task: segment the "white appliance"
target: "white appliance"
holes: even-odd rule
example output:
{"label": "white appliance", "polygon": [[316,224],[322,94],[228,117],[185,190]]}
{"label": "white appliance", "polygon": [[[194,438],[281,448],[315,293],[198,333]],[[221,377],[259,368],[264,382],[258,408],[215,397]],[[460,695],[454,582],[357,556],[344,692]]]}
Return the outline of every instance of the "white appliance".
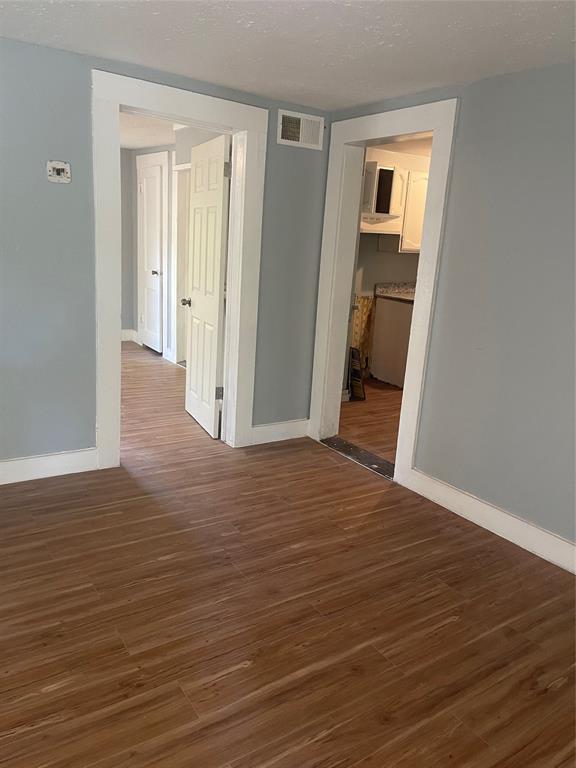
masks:
{"label": "white appliance", "polygon": [[413,307],[413,302],[386,297],[377,297],[373,335],[371,362],[370,367],[372,375],[377,379],[403,388]]}

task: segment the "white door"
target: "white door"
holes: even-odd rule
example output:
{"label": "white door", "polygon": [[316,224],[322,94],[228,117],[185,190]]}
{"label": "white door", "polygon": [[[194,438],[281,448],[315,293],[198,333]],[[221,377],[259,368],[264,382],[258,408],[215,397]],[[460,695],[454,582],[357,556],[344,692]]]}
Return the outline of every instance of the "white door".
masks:
{"label": "white door", "polygon": [[428,182],[428,173],[420,171],[410,171],[409,176],[403,225],[400,249],[401,252],[419,252],[421,247],[422,233]]}
{"label": "white door", "polygon": [[186,410],[213,438],[218,436],[220,412],[222,394],[216,390],[223,385],[224,305],[229,185],[229,181],[225,176],[225,164],[228,160],[230,151],[230,136],[221,136],[191,149],[190,189],[188,295],[182,299],[187,305]]}
{"label": "white door", "polygon": [[167,239],[167,192],[168,152],[161,152],[137,156],[137,178],[138,194],[137,211],[138,233],[138,339],[147,346],[159,352],[163,351],[163,268],[166,261]]}

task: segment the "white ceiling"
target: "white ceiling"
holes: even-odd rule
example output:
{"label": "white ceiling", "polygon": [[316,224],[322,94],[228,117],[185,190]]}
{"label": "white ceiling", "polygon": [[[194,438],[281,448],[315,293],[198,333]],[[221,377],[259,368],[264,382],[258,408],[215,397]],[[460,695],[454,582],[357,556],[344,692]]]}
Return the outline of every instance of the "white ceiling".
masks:
{"label": "white ceiling", "polygon": [[162,119],[129,113],[120,112],[120,144],[122,148],[136,149],[152,147],[173,145],[175,141],[175,131],[173,123]]}
{"label": "white ceiling", "polygon": [[3,36],[96,56],[138,64],[274,98],[331,110],[442,86],[469,82],[493,75],[568,61],[573,56],[574,3],[550,0],[291,0],[114,0],[6,0],[0,3],[0,31]]}
{"label": "white ceiling", "polygon": [[398,153],[424,156],[431,157],[433,135],[430,131],[416,134],[407,134],[389,138],[384,143],[372,141],[369,146],[379,149],[384,149]]}

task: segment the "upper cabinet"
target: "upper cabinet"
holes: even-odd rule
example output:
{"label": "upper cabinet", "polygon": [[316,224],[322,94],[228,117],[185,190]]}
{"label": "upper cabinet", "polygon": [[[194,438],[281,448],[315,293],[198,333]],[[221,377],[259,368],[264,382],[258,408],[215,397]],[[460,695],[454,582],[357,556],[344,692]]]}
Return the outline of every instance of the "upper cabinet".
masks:
{"label": "upper cabinet", "polygon": [[375,161],[367,161],[365,164],[360,231],[365,233],[392,234],[401,234],[407,186],[408,171],[398,166],[384,166]]}
{"label": "upper cabinet", "polygon": [[429,157],[412,155],[375,148],[368,148],[366,154],[361,209],[360,232],[364,233],[400,235],[399,252],[417,252],[420,248],[421,236],[428,179]]}
{"label": "upper cabinet", "polygon": [[421,247],[422,233],[428,182],[428,172],[416,171],[410,171],[409,174],[403,224],[400,242],[400,252],[419,252]]}

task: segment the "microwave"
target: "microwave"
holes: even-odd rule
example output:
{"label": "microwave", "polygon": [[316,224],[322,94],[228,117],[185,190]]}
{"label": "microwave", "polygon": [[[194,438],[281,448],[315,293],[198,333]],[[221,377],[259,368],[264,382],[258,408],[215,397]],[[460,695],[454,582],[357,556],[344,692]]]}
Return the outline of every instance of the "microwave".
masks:
{"label": "microwave", "polygon": [[385,166],[373,161],[365,162],[361,212],[364,218],[382,222],[397,218],[397,214],[391,214],[392,196],[396,171],[394,167]]}

